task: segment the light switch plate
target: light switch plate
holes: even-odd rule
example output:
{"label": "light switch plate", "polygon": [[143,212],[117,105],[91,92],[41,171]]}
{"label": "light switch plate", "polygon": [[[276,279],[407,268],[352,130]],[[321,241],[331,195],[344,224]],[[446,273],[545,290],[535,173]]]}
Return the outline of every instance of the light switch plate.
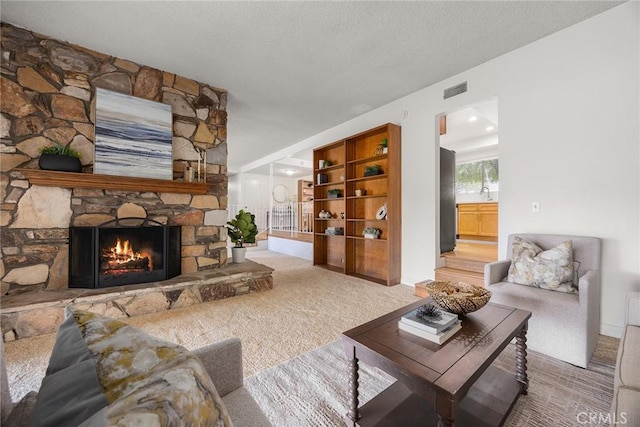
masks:
{"label": "light switch plate", "polygon": [[533,201],[535,202],[531,202],[531,206],[532,212],[537,213],[540,211],[540,203],[537,201]]}

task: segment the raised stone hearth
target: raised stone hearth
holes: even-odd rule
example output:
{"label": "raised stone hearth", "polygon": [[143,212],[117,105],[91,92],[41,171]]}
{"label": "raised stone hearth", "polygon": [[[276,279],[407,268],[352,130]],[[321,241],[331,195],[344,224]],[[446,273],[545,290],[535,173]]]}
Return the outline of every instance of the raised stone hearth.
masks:
{"label": "raised stone hearth", "polygon": [[69,305],[116,318],[123,318],[186,307],[196,304],[254,292],[273,289],[272,268],[248,260],[241,264],[230,264],[224,268],[181,275],[166,281],[99,289],[64,289],[55,291],[47,290],[6,296],[2,297],[0,311],[3,339],[7,341],[47,334],[56,332],[64,317],[64,308]]}

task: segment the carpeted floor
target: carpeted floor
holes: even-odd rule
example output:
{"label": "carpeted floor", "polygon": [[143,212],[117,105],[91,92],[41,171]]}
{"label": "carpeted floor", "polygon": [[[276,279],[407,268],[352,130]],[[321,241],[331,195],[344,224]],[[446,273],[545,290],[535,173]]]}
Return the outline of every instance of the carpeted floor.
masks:
{"label": "carpeted floor", "polygon": [[[348,361],[341,342],[336,341],[261,372],[247,379],[245,384],[275,426],[309,426],[326,427],[343,425],[348,408]],[[583,369],[534,352],[529,352],[527,359],[530,384],[528,395],[519,397],[505,424],[510,427],[519,426],[559,427],[580,425],[585,413],[608,413],[611,405],[613,382],[613,375]],[[361,362],[359,373],[360,405],[365,403],[394,382],[394,378]],[[515,365],[515,346],[509,345],[497,359],[494,365],[513,373]]]}
{"label": "carpeted floor", "polygon": [[[178,343],[190,349],[225,338],[236,336],[242,340],[243,346],[245,376],[259,375],[246,381],[258,392],[260,384],[268,388],[261,376],[266,370],[291,359],[337,340],[342,332],[416,300],[411,287],[401,285],[390,288],[312,266],[309,261],[267,251],[249,251],[248,258],[274,268],[274,286],[273,290],[198,305],[183,309],[130,318],[128,322],[158,337]],[[5,348],[9,381],[13,399],[18,400],[29,391],[38,389],[46,368],[55,337],[54,334],[6,343]],[[568,370],[578,369],[578,373],[559,377],[543,377],[554,383],[548,388],[560,390],[559,396],[564,396],[561,386],[563,380],[578,393],[596,386],[603,405],[609,407],[611,400],[612,366],[615,361],[618,340],[602,336],[588,372],[560,362],[542,359],[541,370],[555,364],[565,365]],[[510,420],[518,425],[555,425],[555,423],[541,423],[543,406],[526,406],[519,412],[516,406]],[[286,394],[304,389],[309,381],[304,384],[273,387],[271,392],[284,394],[278,402],[285,400]],[[547,401],[550,414],[561,413],[570,402],[565,399],[557,402]],[[341,388],[331,391],[331,395],[343,393]],[[367,393],[375,396],[376,389],[372,387]],[[337,405],[328,401],[320,405]],[[309,422],[313,425],[334,425]],[[342,363],[333,358],[331,363]],[[277,422],[278,426],[291,424]],[[579,373],[585,373],[584,381]]]}
{"label": "carpeted floor", "polygon": [[[193,306],[187,308],[130,318],[127,322],[163,339],[178,343],[191,349],[228,337],[239,337],[243,342],[244,374],[248,376],[337,339],[344,331],[416,300],[411,287],[401,285],[388,287],[312,266],[309,261],[268,251],[250,251],[247,255],[250,259],[274,268],[274,289]],[[18,400],[29,391],[38,389],[43,378],[55,338],[53,334],[6,343],[5,348],[9,381],[13,399]]]}

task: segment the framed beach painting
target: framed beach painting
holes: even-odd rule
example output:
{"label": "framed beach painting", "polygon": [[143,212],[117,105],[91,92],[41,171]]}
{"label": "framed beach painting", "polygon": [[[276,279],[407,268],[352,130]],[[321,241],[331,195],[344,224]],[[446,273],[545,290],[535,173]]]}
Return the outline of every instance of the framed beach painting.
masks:
{"label": "framed beach painting", "polygon": [[94,173],[112,175],[161,179],[173,180],[172,144],[172,114],[170,105],[139,98],[103,89],[97,87],[96,92],[95,152],[94,165]]}

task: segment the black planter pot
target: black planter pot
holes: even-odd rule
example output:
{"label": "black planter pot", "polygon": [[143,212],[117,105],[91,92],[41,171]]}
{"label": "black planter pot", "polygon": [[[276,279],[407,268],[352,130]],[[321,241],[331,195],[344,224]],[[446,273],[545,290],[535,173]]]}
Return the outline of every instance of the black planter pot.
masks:
{"label": "black planter pot", "polygon": [[38,164],[40,169],[67,172],[81,172],[82,166],[79,158],[55,154],[41,154]]}

